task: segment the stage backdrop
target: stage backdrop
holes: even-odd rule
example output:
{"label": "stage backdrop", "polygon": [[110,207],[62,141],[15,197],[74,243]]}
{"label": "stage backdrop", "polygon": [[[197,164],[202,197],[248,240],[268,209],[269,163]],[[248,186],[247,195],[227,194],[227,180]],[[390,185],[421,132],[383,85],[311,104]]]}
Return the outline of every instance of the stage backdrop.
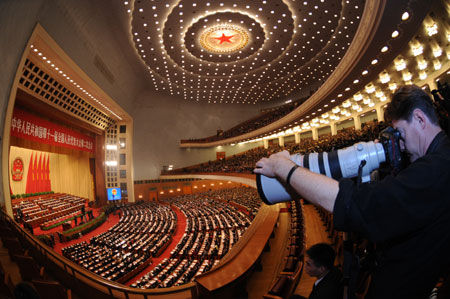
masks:
{"label": "stage backdrop", "polygon": [[86,198],[90,200],[94,200],[94,186],[93,178],[90,172],[89,159],[89,153],[84,151],[73,151],[71,155],[52,153],[11,146],[9,160],[10,185],[12,194],[20,194],[50,191],[66,193]]}

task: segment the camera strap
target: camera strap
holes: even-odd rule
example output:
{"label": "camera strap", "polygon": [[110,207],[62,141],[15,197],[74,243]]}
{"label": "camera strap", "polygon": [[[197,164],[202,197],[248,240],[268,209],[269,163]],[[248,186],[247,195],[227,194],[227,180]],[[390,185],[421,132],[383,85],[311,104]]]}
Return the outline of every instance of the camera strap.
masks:
{"label": "camera strap", "polygon": [[363,168],[366,164],[366,160],[361,160],[360,164],[358,168],[357,185],[358,189],[359,188],[362,182],[362,172]]}

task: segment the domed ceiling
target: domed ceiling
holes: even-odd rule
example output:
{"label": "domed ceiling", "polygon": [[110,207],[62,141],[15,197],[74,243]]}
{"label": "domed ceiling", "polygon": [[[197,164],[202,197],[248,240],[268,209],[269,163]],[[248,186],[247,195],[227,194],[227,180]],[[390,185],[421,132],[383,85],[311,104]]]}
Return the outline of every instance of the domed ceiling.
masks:
{"label": "domed ceiling", "polygon": [[298,1],[294,0],[222,1],[185,1],[137,0],[124,2],[125,8],[129,13],[132,35],[136,50],[147,67],[155,89],[196,102],[231,104],[256,104],[287,98],[301,90],[307,94],[317,89],[328,77],[337,66],[346,52],[354,37],[364,10],[364,0],[344,1],[334,0]]}

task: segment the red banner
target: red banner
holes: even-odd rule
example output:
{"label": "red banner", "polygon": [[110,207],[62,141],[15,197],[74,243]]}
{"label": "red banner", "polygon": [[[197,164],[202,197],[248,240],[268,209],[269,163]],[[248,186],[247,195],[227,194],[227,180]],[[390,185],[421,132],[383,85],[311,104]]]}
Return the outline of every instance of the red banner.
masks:
{"label": "red banner", "polygon": [[86,151],[89,152],[94,152],[95,146],[95,139],[91,137],[58,125],[45,120],[25,112],[21,110],[15,109],[13,113],[13,117],[11,123],[11,135],[17,137],[51,145]]}

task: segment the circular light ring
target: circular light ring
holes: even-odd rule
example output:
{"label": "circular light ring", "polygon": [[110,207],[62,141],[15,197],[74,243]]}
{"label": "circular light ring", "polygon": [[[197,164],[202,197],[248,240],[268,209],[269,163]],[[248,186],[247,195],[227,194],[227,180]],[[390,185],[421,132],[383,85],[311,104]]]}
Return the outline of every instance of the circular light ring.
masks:
{"label": "circular light ring", "polygon": [[[193,56],[202,61],[217,62],[222,63],[238,61],[249,57],[259,50],[263,45],[265,40],[266,34],[260,23],[247,15],[235,12],[219,12],[201,18],[191,25],[184,35],[184,46]],[[225,37],[232,35],[240,35],[239,39],[230,38],[230,42],[236,43],[234,47],[224,40],[220,46],[220,41],[214,44],[214,38],[222,36],[220,32],[225,33]]]}
{"label": "circular light ring", "polygon": [[202,47],[206,50],[213,53],[224,54],[232,53],[240,50],[248,45],[249,37],[246,30],[239,26],[233,25],[224,24],[211,27],[201,34],[199,41]]}

